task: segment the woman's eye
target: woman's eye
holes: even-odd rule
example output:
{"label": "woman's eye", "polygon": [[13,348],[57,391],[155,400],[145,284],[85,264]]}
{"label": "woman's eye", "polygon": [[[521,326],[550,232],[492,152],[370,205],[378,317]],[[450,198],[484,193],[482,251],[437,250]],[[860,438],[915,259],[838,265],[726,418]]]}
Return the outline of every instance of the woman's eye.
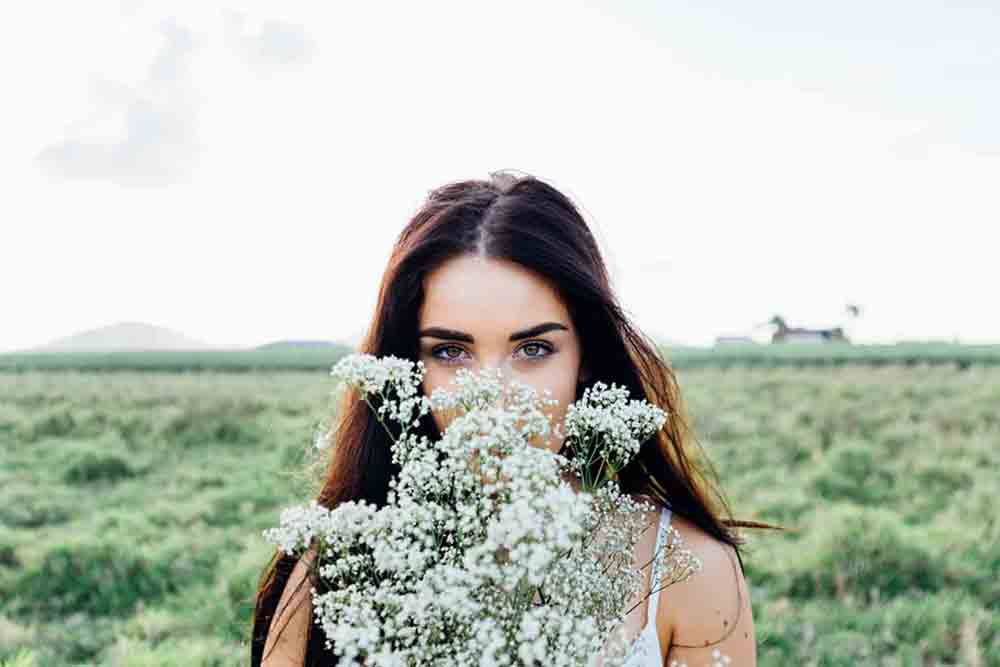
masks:
{"label": "woman's eye", "polygon": [[552,348],[546,344],[539,342],[530,342],[520,348],[528,359],[539,359],[547,357],[552,352]]}
{"label": "woman's eye", "polygon": [[[445,363],[453,363],[459,360],[463,351],[462,347],[451,345],[436,348],[431,354]],[[448,353],[449,350],[458,352],[455,356]],[[444,351],[444,355],[438,354]]]}

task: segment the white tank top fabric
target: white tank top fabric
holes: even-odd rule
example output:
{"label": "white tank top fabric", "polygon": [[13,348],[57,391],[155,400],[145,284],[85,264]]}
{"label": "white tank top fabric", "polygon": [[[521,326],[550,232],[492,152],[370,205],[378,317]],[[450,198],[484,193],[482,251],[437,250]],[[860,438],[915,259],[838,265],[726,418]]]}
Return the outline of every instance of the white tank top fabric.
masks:
{"label": "white tank top fabric", "polygon": [[[656,614],[660,595],[658,590],[661,576],[660,567],[660,560],[656,558],[654,562],[649,591],[657,591],[649,597],[647,604],[646,623],[636,640],[632,645],[630,652],[622,667],[662,667],[663,662],[659,637],[656,628]],[[665,545],[666,537],[670,524],[671,510],[666,508],[661,511],[654,554],[658,554]],[[596,659],[590,663],[596,663]]]}

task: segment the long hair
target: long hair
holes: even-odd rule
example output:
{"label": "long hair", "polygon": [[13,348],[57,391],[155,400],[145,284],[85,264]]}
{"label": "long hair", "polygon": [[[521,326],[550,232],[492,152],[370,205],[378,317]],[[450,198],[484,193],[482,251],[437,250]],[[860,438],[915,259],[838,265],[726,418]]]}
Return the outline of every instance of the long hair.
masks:
{"label": "long hair", "polygon": [[[669,414],[664,427],[641,446],[638,454],[619,474],[619,482],[626,493],[646,494],[722,542],[733,546],[743,569],[740,547],[744,542],[735,527],[775,527],[763,523],[735,520],[719,487],[717,474],[707,456],[695,456],[694,447],[704,454],[689,427],[676,378],[669,364],[659,355],[657,345],[632,325],[617,300],[596,240],[575,205],[554,187],[535,177],[495,171],[488,180],[463,180],[434,189],[400,234],[394,246],[380,286],[374,316],[358,351],[378,356],[393,355],[414,360],[418,359],[418,314],[424,298],[424,277],[447,260],[466,254],[516,262],[548,280],[567,305],[574,327],[581,339],[582,363],[589,368],[592,379],[627,387],[631,397],[644,398]],[[316,501],[330,509],[345,501],[362,499],[379,507],[386,503],[389,480],[399,471],[390,458],[390,439],[367,405],[350,390],[343,395],[326,475]],[[258,585],[252,631],[252,666],[260,664],[270,621],[296,558],[277,552],[265,569]],[[323,650],[322,631],[310,623],[305,666],[329,662],[332,656]],[[439,435],[434,420],[422,420],[417,433],[436,439]]]}

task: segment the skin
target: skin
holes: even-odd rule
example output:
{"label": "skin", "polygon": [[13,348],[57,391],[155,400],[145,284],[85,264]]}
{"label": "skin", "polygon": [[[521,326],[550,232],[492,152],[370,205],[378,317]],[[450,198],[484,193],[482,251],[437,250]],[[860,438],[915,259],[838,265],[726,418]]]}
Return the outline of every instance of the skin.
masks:
{"label": "skin", "polygon": [[702,560],[703,570],[688,580],[664,588],[660,594],[656,623],[661,647],[666,648],[665,665],[672,667],[697,667],[716,664],[711,652],[717,649],[732,662],[722,662],[724,667],[756,667],[756,640],[749,588],[739,567],[735,550],[729,545],[719,541],[685,518],[673,515],[670,525],[678,531],[684,546],[692,551]]}
{"label": "skin", "polygon": [[[554,425],[562,423],[567,405],[575,399],[577,382],[590,382],[589,372],[582,363],[581,343],[566,306],[555,289],[541,277],[515,263],[465,254],[447,261],[426,277],[424,302],[419,313],[420,359],[425,363],[424,390],[428,396],[438,387],[447,387],[459,367],[474,371],[487,366],[500,369],[506,382],[515,378],[540,390],[547,389],[560,403],[547,409]],[[665,664],[696,666],[715,663],[710,659],[713,647],[731,658],[731,667],[755,667],[755,638],[749,594],[733,549],[715,539],[682,517],[673,516],[671,522],[686,545],[704,561],[700,575],[662,590],[655,623]],[[308,576],[306,563],[298,562],[282,595],[265,647],[264,667],[302,665],[305,653],[305,636],[313,612],[307,586],[296,586]],[[657,515],[653,515],[640,547],[647,556],[653,551]],[[548,322],[563,326],[510,341],[512,335]],[[439,429],[444,430],[451,415],[433,414]],[[557,435],[541,445],[557,451],[562,441]],[[640,614],[639,628],[645,624],[646,606],[641,604],[633,613]],[[279,640],[274,628],[289,624]],[[708,648],[687,649],[674,644],[688,644]]]}
{"label": "skin", "polygon": [[[558,404],[545,409],[555,425],[561,425],[568,405],[575,399],[577,382],[587,380],[588,373],[581,365],[582,355],[581,342],[565,305],[554,288],[536,274],[515,263],[464,254],[445,263],[426,276],[424,301],[419,314],[420,360],[425,363],[424,390],[428,396],[437,388],[448,389],[457,369],[462,368],[475,372],[484,367],[500,368],[505,384],[515,379],[541,392],[547,388]],[[439,429],[445,429],[452,416],[435,412],[433,416]],[[555,434],[546,443],[537,443],[558,451],[562,438]],[[526,336],[519,335],[533,328],[539,332]],[[548,330],[538,331],[539,325]]]}

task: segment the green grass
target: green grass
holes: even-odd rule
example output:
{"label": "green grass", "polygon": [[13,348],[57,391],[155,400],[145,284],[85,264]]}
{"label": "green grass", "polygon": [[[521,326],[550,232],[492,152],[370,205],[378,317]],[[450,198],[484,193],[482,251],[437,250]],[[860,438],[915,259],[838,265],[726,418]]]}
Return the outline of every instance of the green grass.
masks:
{"label": "green grass", "polygon": [[283,347],[254,350],[212,351],[64,352],[16,353],[0,354],[0,372],[28,372],[38,370],[71,370],[108,372],[137,370],[163,372],[178,372],[216,370],[234,372],[285,371],[327,369],[350,349],[344,345],[330,348],[306,348]]}
{"label": "green grass", "polygon": [[[0,373],[0,665],[23,667],[58,665],[245,665],[248,661],[249,614],[257,577],[272,551],[259,532],[276,523],[280,508],[310,498],[315,480],[304,472],[315,426],[330,415],[330,380],[322,363],[313,370],[284,372],[141,372],[122,367],[115,373],[63,371]],[[781,523],[789,532],[749,531],[745,559],[752,595],[761,665],[1000,665],[1000,529],[996,517],[1000,462],[1000,367],[935,365],[920,362],[910,365],[688,367],[678,373],[702,445],[714,461],[737,516]]]}
{"label": "green grass", "polygon": [[[676,369],[714,367],[783,367],[863,365],[867,366],[941,364],[964,369],[974,365],[1000,365],[1000,345],[968,345],[932,342],[911,342],[889,345],[856,345],[840,343],[816,344],[733,344],[707,348],[687,347],[662,348]],[[21,373],[42,370],[68,370],[106,372],[142,370],[152,372],[224,371],[236,372],[328,370],[349,348],[341,346],[330,349],[302,348],[270,348],[242,351],[191,351],[27,353],[0,354],[0,372]]]}

